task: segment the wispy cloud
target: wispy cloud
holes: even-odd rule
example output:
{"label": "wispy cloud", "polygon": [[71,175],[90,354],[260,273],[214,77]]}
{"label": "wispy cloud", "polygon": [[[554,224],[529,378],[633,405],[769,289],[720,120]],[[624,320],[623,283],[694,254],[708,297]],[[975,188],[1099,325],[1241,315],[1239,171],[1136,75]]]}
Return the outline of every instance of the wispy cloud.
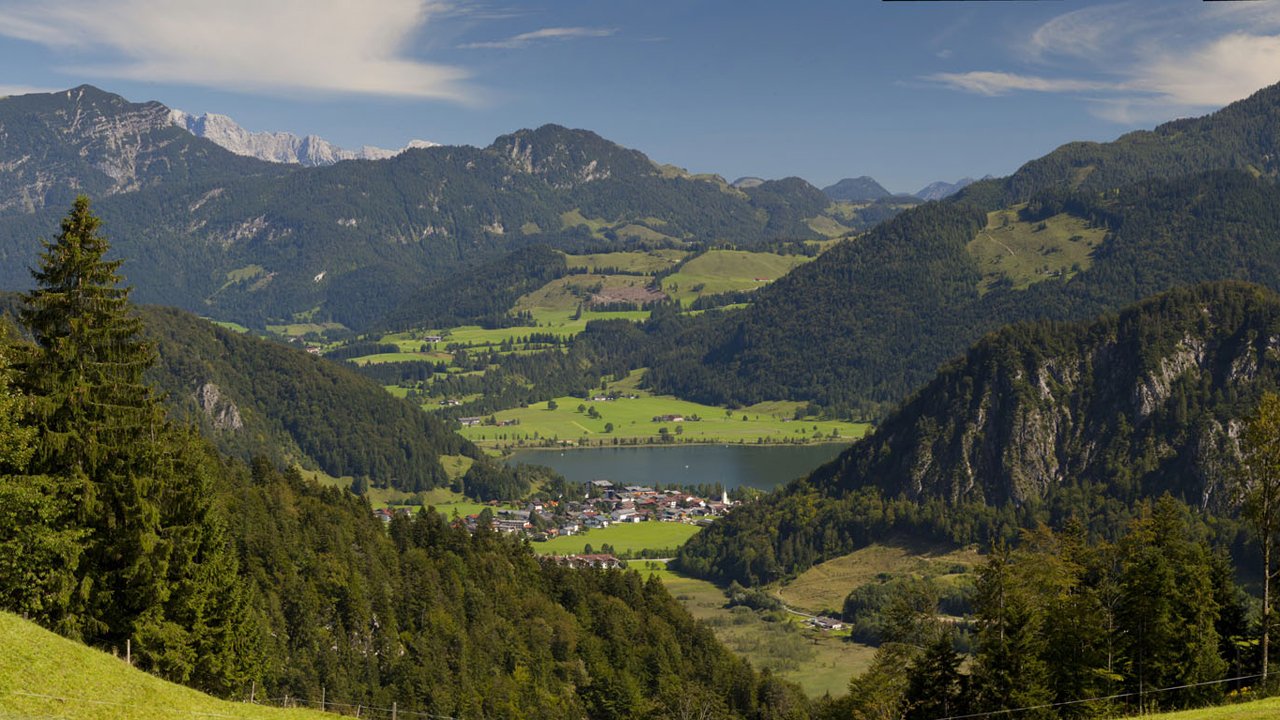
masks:
{"label": "wispy cloud", "polygon": [[408,55],[411,44],[442,6],[429,0],[379,0],[375,2],[339,0],[167,0],[159,10],[152,0],[0,0],[0,34],[53,47],[68,57],[67,71],[89,76],[198,85],[236,91],[380,95],[473,102],[479,93],[467,82],[469,75],[463,68],[424,62]]}
{"label": "wispy cloud", "polygon": [[46,93],[53,92],[55,89],[49,88],[22,85],[12,85],[0,84],[0,98],[35,93]]}
{"label": "wispy cloud", "polygon": [[988,96],[1002,95],[1015,91],[1064,92],[1075,92],[1108,89],[1112,87],[1105,83],[1065,78],[1050,78],[1001,72],[982,71],[959,73],[939,73],[928,76],[927,79],[942,83],[957,89]]}
{"label": "wispy cloud", "polygon": [[925,78],[953,89],[989,96],[1028,91],[1080,95],[1098,117],[1129,124],[1199,111],[1231,103],[1280,80],[1280,10],[1272,3],[1208,3],[1203,5],[1235,5],[1230,8],[1129,2],[1083,8],[1060,15],[1041,25],[1027,39],[1010,48],[1030,72],[984,70],[955,73],[936,73]]}
{"label": "wispy cloud", "polygon": [[613,28],[567,27],[551,27],[523,33],[500,40],[466,43],[459,47],[466,49],[518,49],[528,47],[536,43],[548,41],[561,41],[584,38],[599,38],[613,36],[617,31]]}

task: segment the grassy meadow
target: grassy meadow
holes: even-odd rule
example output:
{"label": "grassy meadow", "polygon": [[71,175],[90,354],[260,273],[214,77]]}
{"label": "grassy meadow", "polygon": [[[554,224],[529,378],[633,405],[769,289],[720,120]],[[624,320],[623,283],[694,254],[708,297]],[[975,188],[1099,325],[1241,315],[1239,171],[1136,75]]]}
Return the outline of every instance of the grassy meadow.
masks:
{"label": "grassy meadow", "polygon": [[774,588],[775,594],[789,606],[817,614],[840,611],[848,594],[855,588],[893,576],[931,577],[941,582],[952,582],[965,575],[983,561],[975,548],[955,548],[951,546],[889,541],[870,546],[811,567],[797,577]]}
{"label": "grassy meadow", "polygon": [[664,249],[660,250],[603,253],[576,255],[566,255],[567,266],[575,269],[581,268],[594,273],[600,269],[614,269],[625,272],[649,275],[668,269],[687,257],[691,253],[681,250]]}
{"label": "grassy meadow", "polygon": [[191,689],[167,682],[128,666],[123,659],[68,640],[8,613],[0,612],[0,718],[66,718],[72,720],[150,720],[161,718],[220,717],[248,720],[321,720],[335,716],[315,710],[270,708],[246,703],[219,700]]}
{"label": "grassy meadow", "polygon": [[686,304],[702,295],[722,293],[730,291],[753,290],[777,279],[799,265],[809,262],[811,258],[799,255],[782,255],[733,250],[713,250],[704,253],[686,262],[678,272],[663,279],[662,288],[668,295]]}
{"label": "grassy meadow", "polygon": [[1024,289],[1036,282],[1057,277],[1069,277],[1091,265],[1093,252],[1105,237],[1105,229],[1092,227],[1084,220],[1064,213],[1053,216],[1042,222],[1029,223],[1019,219],[1018,212],[1024,205],[989,213],[987,226],[967,245],[968,252],[976,259],[983,274],[978,291],[985,293],[998,283],[1008,282],[1016,289]]}
{"label": "grassy meadow", "polygon": [[639,560],[628,563],[643,575],[659,577],[672,595],[684,605],[694,617],[708,624],[719,639],[758,669],[768,669],[786,679],[798,683],[810,697],[819,697],[828,693],[835,697],[845,694],[850,677],[869,668],[875,648],[847,641],[843,636],[816,630],[804,625],[801,617],[782,614],[755,612],[745,608],[727,608],[723,589],[709,582],[685,576],[666,569],[662,563]]}
{"label": "grassy meadow", "polygon": [[628,554],[646,550],[671,550],[673,555],[676,549],[700,530],[699,526],[683,523],[650,521],[635,523],[615,523],[605,528],[593,529],[581,534],[556,538],[545,542],[533,543],[534,550],[541,554],[556,554],[563,555],[584,553],[584,545],[590,544],[597,553],[604,544],[610,544],[616,553]]}

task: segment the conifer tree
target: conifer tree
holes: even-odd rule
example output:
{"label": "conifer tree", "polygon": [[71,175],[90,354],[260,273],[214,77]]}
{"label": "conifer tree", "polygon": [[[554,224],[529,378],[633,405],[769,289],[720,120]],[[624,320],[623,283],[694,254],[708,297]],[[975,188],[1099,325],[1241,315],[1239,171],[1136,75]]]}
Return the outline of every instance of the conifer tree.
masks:
{"label": "conifer tree", "polygon": [[46,243],[34,276],[37,287],[25,296],[21,319],[36,342],[20,365],[23,389],[29,394],[36,439],[28,473],[52,479],[42,495],[59,510],[57,531],[84,536],[83,556],[74,570],[73,585],[55,619],[58,631],[92,644],[121,649],[131,641],[140,665],[177,681],[197,680],[202,686],[220,689],[246,675],[245,663],[208,641],[244,619],[244,599],[235,589],[236,566],[212,503],[212,485],[219,469],[206,444],[167,423],[164,410],[142,377],[156,357],[128,300],[130,288],[120,287],[119,260],[105,260],[109,247],[85,196],[78,197],[56,240]]}
{"label": "conifer tree", "polygon": [[1271,583],[1276,576],[1275,561],[1277,540],[1280,535],[1280,395],[1268,392],[1264,394],[1246,427],[1242,440],[1243,457],[1242,470],[1234,479],[1233,488],[1244,518],[1249,525],[1260,547],[1263,561],[1263,593],[1261,631],[1262,684],[1268,683],[1270,644],[1270,632],[1274,623],[1271,593]]}

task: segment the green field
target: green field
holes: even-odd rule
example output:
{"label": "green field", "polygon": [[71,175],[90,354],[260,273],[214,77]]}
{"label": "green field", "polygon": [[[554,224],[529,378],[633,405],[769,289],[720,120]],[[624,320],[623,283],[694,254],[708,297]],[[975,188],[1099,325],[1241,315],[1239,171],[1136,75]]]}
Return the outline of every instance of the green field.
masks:
{"label": "green field", "polygon": [[[643,396],[633,399],[596,402],[566,396],[554,399],[557,409],[551,411],[545,401],[527,407],[506,410],[493,414],[498,422],[517,420],[517,425],[504,427],[483,425],[461,428],[461,434],[476,443],[491,447],[513,447],[543,444],[544,440],[565,441],[590,445],[612,445],[614,441],[663,442],[662,428],[674,442],[808,442],[859,439],[869,430],[868,424],[823,420],[792,421],[789,414],[778,415],[746,409],[728,412],[722,408],[680,400],[671,396]],[[683,415],[686,422],[654,422],[652,418],[665,415]],[[598,417],[589,417],[589,410],[577,411],[580,405],[596,409]],[[613,432],[607,432],[607,424],[612,424]],[[688,420],[694,416],[701,417],[698,421]]]}
{"label": "green field", "polygon": [[759,669],[769,669],[785,679],[798,683],[810,697],[820,697],[828,693],[834,697],[845,694],[850,677],[869,668],[875,648],[847,641],[844,637],[808,628],[796,616],[782,616],[727,608],[724,590],[709,582],[684,576],[663,568],[661,564],[640,560],[628,564],[646,576],[653,575],[659,577],[672,595],[696,618],[708,624],[720,640]]}
{"label": "green field", "polygon": [[311,333],[322,333],[327,330],[334,329],[344,329],[345,326],[339,323],[315,323],[303,322],[301,323],[296,323],[276,325],[267,325],[266,329],[270,332],[277,335],[285,337],[299,337]]}
{"label": "green field", "polygon": [[1270,698],[1257,701],[1177,712],[1144,715],[1145,720],[1273,720],[1280,717],[1280,698]]}
{"label": "green field", "polygon": [[250,331],[247,327],[238,323],[230,321],[221,321],[206,317],[202,319],[207,320],[213,324],[228,330],[242,334],[246,334]]}
{"label": "green field", "polygon": [[807,225],[816,232],[826,237],[831,238],[841,237],[849,234],[854,231],[850,228],[846,227],[834,219],[824,215],[807,220]]}
{"label": "green field", "polygon": [[122,659],[68,640],[8,613],[0,612],[0,718],[68,718],[74,720],[151,720],[160,718],[222,717],[249,720],[330,720],[334,715],[311,710],[285,710],[219,700],[190,689],[164,681],[128,666]]}
{"label": "green field", "polygon": [[541,554],[581,554],[586,544],[590,544],[597,553],[605,542],[612,545],[616,553],[629,554],[645,550],[675,550],[701,529],[697,526],[683,523],[650,521],[635,523],[616,523],[604,528],[594,529],[581,534],[556,538],[547,542],[533,543],[534,549]]}
{"label": "green field", "polygon": [[775,594],[789,606],[817,614],[840,611],[848,594],[857,587],[893,576],[931,577],[943,582],[950,581],[960,567],[971,570],[983,561],[975,548],[955,548],[950,546],[900,542],[887,542],[869,546],[849,554],[813,566],[794,579],[775,588]]}
{"label": "green field", "polygon": [[589,297],[588,288],[599,287],[600,294],[625,293],[644,294],[644,289],[650,282],[649,276],[581,274],[563,277],[552,281],[538,289],[519,298],[513,308],[513,312],[527,311],[535,313],[535,319],[543,322],[556,316],[545,315],[540,319],[536,313],[544,310],[573,311],[580,305],[585,305]]}
{"label": "green field", "polygon": [[1019,220],[1018,212],[1024,205],[1008,209],[989,213],[987,226],[967,245],[968,251],[977,261],[983,276],[978,290],[983,294],[999,283],[1008,283],[1015,289],[1025,289],[1034,283],[1053,278],[1070,277],[1091,265],[1093,252],[1105,237],[1105,229],[1091,227],[1085,220],[1063,213],[1035,223]]}
{"label": "green field", "polygon": [[575,255],[566,255],[566,262],[569,268],[583,268],[594,273],[599,267],[649,275],[670,268],[689,255],[687,251],[667,249],[642,252],[621,252]]}
{"label": "green field", "polygon": [[795,267],[812,260],[806,256],[796,255],[782,255],[732,250],[712,250],[686,262],[677,273],[664,278],[662,288],[669,295],[687,304],[698,296],[741,290],[752,290],[771,282],[784,275]]}

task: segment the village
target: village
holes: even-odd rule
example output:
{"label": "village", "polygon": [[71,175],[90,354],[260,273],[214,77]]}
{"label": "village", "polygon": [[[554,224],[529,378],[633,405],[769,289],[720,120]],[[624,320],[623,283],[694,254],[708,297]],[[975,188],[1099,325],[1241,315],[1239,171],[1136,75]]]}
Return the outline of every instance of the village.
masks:
{"label": "village", "polygon": [[[728,511],[734,504],[723,491],[720,499],[709,499],[678,489],[656,489],[646,486],[617,486],[610,480],[594,480],[584,486],[583,500],[566,500],[490,501],[486,510],[459,518],[457,522],[473,532],[486,520],[494,530],[522,535],[534,542],[544,542],[558,537],[578,535],[619,523],[666,522],[708,525]],[[396,513],[406,513],[407,509],[381,508],[374,514],[388,524]],[[587,564],[613,566],[601,556]]]}

